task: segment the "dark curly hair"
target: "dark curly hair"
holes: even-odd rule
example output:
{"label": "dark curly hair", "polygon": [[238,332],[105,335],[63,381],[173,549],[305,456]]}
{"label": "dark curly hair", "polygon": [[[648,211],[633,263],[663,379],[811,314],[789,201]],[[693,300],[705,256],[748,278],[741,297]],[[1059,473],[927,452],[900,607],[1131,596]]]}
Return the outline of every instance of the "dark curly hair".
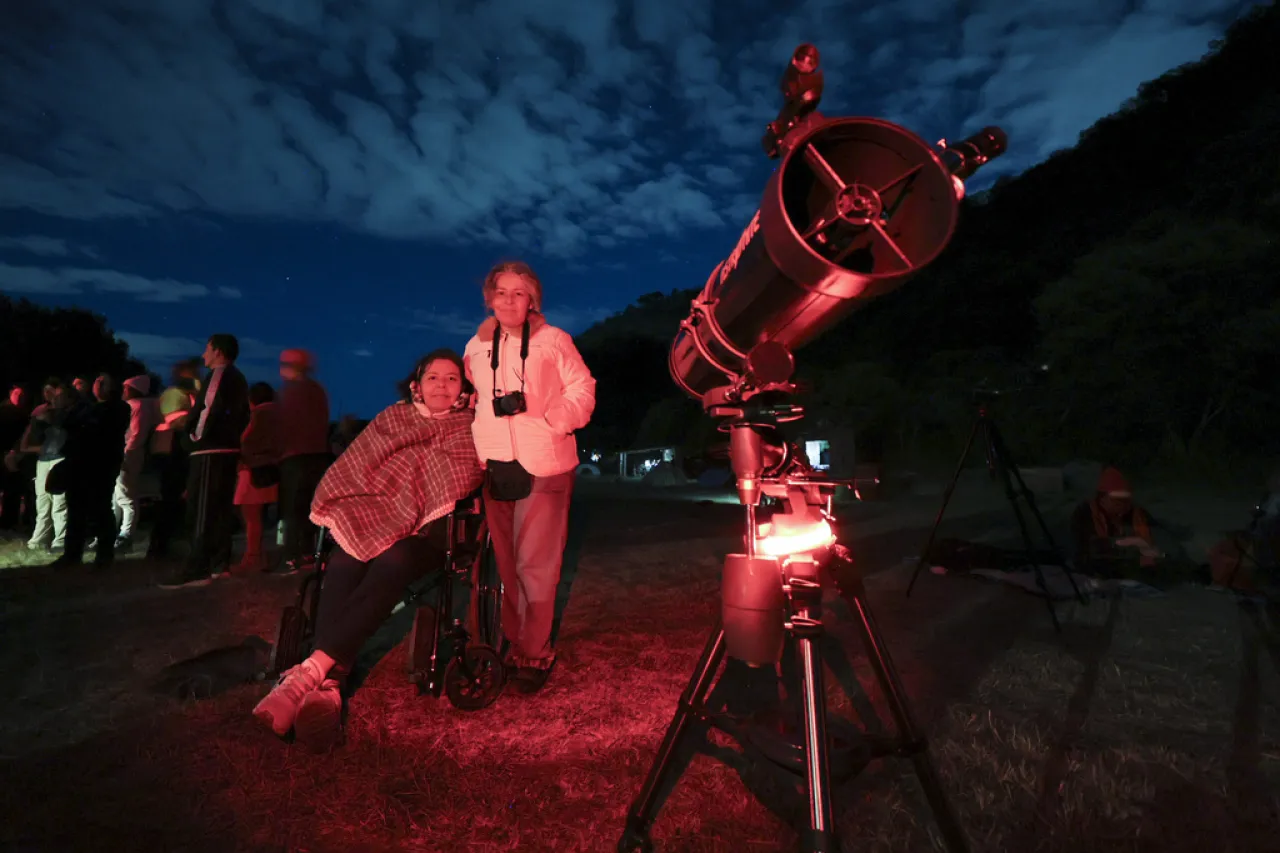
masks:
{"label": "dark curly hair", "polygon": [[423,374],[431,363],[438,360],[448,360],[457,367],[462,378],[462,394],[472,394],[474,390],[470,381],[466,378],[464,365],[461,356],[449,348],[441,348],[432,351],[421,357],[416,363],[411,373],[397,384],[397,390],[403,402],[412,402],[412,393],[411,384],[420,380]]}
{"label": "dark curly hair", "polygon": [[270,384],[263,382],[257,382],[250,386],[248,393],[250,403],[254,405],[258,405],[275,401],[275,394],[274,390]]}

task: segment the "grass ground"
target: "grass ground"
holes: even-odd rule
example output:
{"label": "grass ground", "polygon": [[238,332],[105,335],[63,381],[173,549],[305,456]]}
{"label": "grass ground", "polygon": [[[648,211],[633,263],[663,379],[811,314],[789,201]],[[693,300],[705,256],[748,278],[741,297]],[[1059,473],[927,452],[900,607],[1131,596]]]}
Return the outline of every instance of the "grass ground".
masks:
{"label": "grass ground", "polygon": [[[506,696],[484,711],[468,713],[416,695],[404,679],[406,614],[394,617],[375,643],[385,650],[351,701],[347,745],[329,755],[307,754],[258,730],[248,715],[265,686],[235,683],[257,651],[251,644],[203,670],[210,699],[176,699],[175,669],[194,656],[273,634],[280,607],[293,596],[295,579],[262,577],[226,580],[205,589],[162,593],[151,584],[160,567],[132,560],[103,573],[88,567],[56,574],[18,565],[1,572],[3,701],[0,708],[0,838],[8,850],[273,851],[610,851],[697,656],[717,608],[720,557],[736,516],[731,507],[669,502],[633,502],[595,494],[581,503],[556,673],[537,697]],[[1250,851],[1272,849],[1280,830],[1276,793],[1280,770],[1278,614],[1196,587],[1163,598],[1063,607],[1064,635],[1055,638],[1040,600],[973,579],[925,577],[910,600],[902,595],[909,573],[896,562],[917,548],[929,514],[874,506],[851,529],[876,615],[930,738],[937,765],[976,851]],[[715,739],[709,755],[697,756],[663,808],[652,834],[665,852],[791,850],[804,803],[777,773]],[[907,763],[879,763],[835,791],[846,850],[901,851],[936,849],[931,822]],[[883,706],[843,602],[830,599],[834,628],[825,652],[833,713],[882,726]],[[971,529],[1004,523],[977,513],[959,523]]]}

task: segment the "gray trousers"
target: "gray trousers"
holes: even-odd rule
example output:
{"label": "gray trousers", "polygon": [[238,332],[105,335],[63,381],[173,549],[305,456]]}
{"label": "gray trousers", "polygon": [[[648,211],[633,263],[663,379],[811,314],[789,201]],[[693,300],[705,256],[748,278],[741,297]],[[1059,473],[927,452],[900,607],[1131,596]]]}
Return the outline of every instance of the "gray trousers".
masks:
{"label": "gray trousers", "polygon": [[505,638],[510,642],[512,659],[518,665],[548,668],[555,659],[550,636],[555,615],[556,595],[567,537],[569,511],[574,481],[574,470],[553,477],[535,478],[532,493],[520,501],[493,500],[486,487],[484,498],[486,516],[493,540],[494,554],[503,585],[502,628]]}

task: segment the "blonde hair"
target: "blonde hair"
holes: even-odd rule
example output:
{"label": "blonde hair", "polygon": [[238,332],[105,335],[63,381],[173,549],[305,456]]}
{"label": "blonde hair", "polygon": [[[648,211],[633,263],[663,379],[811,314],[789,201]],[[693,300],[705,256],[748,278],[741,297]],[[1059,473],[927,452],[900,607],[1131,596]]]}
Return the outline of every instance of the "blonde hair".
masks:
{"label": "blonde hair", "polygon": [[519,276],[525,280],[530,291],[530,310],[537,313],[541,313],[541,305],[543,293],[542,283],[537,275],[527,263],[520,261],[503,261],[494,265],[487,274],[483,283],[482,290],[486,307],[491,308],[492,295],[496,289],[498,276],[509,273]]}

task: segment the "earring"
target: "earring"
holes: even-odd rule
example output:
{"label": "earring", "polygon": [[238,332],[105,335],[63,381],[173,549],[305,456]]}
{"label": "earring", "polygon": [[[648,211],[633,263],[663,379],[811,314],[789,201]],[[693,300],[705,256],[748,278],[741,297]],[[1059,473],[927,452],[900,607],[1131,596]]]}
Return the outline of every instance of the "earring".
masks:
{"label": "earring", "polygon": [[411,396],[414,403],[420,404],[424,402],[424,399],[419,389],[415,388],[412,392]]}

